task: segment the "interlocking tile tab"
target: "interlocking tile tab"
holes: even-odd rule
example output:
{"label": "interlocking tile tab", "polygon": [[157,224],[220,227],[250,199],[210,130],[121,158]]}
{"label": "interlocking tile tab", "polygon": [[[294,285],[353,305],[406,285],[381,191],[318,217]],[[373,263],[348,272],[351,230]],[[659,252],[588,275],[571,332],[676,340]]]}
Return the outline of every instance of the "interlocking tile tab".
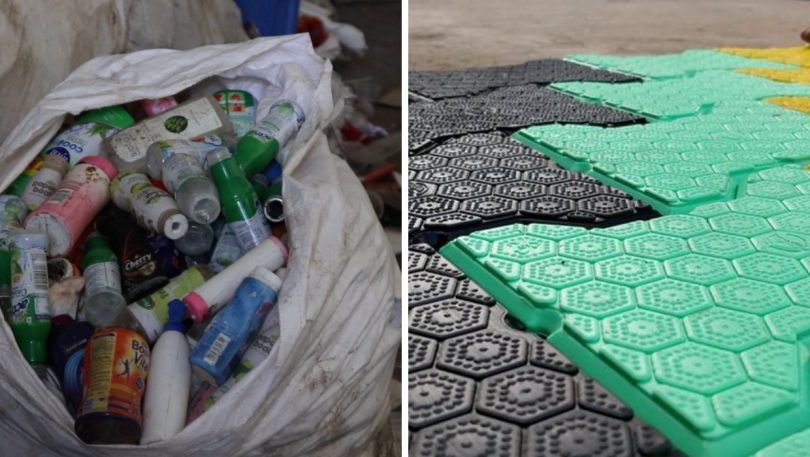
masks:
{"label": "interlocking tile tab", "polygon": [[[601,229],[562,234],[556,226],[515,225],[472,233],[445,246],[440,252],[489,292],[530,330],[548,336],[548,341],[597,379],[578,383],[579,407],[610,416],[632,415],[628,407],[662,432],[690,456],[770,454],[775,449],[804,449],[805,435],[791,436],[810,427],[810,376],[807,351],[802,341],[810,330],[810,312],[806,296],[810,291],[810,238],[807,234],[810,194],[810,172],[795,164],[751,174],[742,195],[734,201],[698,206],[691,215],[673,215]],[[504,259],[497,247],[517,240],[527,246],[543,246],[544,257],[527,248]],[[617,397],[628,400],[627,407]]]}
{"label": "interlocking tile tab", "polygon": [[527,62],[519,65],[470,69],[445,72],[409,72],[409,91],[417,93],[435,100],[440,99],[476,95],[490,89],[531,84],[544,84],[561,81],[596,81],[616,83],[638,81],[637,77],[602,70],[559,59],[541,59]]}
{"label": "interlocking tile tab", "polygon": [[410,216],[418,219],[412,238],[440,246],[447,240],[479,229],[521,221],[557,220],[563,223],[588,226],[607,226],[633,219],[649,218],[654,214],[648,205],[630,198],[622,192],[601,184],[590,176],[561,169],[544,156],[498,133],[465,135],[447,142],[422,155],[414,156],[408,160],[421,170],[410,183],[409,200]]}
{"label": "interlocking tile tab", "polygon": [[565,59],[609,70],[622,72],[655,79],[662,79],[691,76],[702,71],[733,70],[746,68],[767,69],[785,69],[794,68],[793,66],[779,63],[753,59],[704,49],[695,49],[676,54],[625,57],[604,55],[582,54],[569,55]]}
{"label": "interlocking tile tab", "polygon": [[[676,456],[667,440],[653,428],[634,416],[632,411],[596,382],[580,373],[575,365],[545,339],[519,330],[502,307],[465,276],[440,267],[435,274],[457,281],[453,298],[420,304],[409,311],[409,428],[414,434],[411,449],[419,456],[465,456],[514,455],[524,455],[529,444],[527,436],[531,427],[551,422],[571,412],[586,411],[588,420],[598,425],[585,428],[573,427],[575,443],[561,443],[562,451],[591,448],[583,445],[602,447],[605,437],[601,423],[610,424],[623,432],[630,429],[629,445],[633,455],[654,456]],[[419,259],[409,274],[409,278],[426,272],[428,258],[446,261],[427,244],[412,244],[409,251],[409,259]],[[772,366],[757,366],[762,382],[778,382],[780,372]],[[557,239],[566,239],[583,230],[561,226],[546,233]],[[517,363],[509,350],[502,352],[502,347],[519,347]],[[491,360],[505,358],[504,364],[495,367]],[[445,352],[445,361],[441,363],[439,352]],[[464,336],[474,336],[468,340],[459,340]]]}

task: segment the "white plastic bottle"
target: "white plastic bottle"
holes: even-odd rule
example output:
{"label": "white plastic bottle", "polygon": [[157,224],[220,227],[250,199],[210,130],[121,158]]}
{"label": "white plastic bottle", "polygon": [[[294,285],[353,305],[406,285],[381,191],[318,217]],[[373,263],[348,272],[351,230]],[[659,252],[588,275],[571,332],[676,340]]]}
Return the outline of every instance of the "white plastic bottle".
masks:
{"label": "white plastic bottle", "polygon": [[219,215],[221,209],[217,189],[213,182],[207,178],[200,162],[194,156],[183,154],[175,154],[167,159],[162,166],[162,180],[169,192],[174,195],[178,207],[188,218],[200,224],[211,224]]}
{"label": "white plastic bottle", "polygon": [[55,191],[68,171],[69,163],[66,159],[58,155],[46,155],[40,170],[27,184],[21,196],[21,198],[26,204],[29,211],[33,211],[48,200]]}
{"label": "white plastic bottle", "polygon": [[191,377],[191,366],[188,360],[190,353],[189,345],[184,334],[184,327],[181,321],[185,313],[185,307],[178,299],[169,303],[169,321],[164,327],[164,331],[155,345],[151,355],[151,362],[143,406],[143,429],[140,444],[147,445],[170,439],[181,431],[185,426]]}

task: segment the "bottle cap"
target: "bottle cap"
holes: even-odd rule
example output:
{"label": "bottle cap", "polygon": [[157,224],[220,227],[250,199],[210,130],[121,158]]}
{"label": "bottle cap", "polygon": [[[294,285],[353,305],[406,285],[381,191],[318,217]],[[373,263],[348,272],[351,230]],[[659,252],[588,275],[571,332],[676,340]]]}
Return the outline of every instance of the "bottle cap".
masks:
{"label": "bottle cap", "polygon": [[105,159],[99,156],[88,156],[80,161],[94,166],[100,169],[107,175],[110,180],[113,180],[118,175],[118,171],[112,163]]}
{"label": "bottle cap", "polygon": [[282,280],[276,275],[269,270],[263,267],[255,267],[248,277],[250,277],[257,280],[261,282],[272,289],[277,293],[280,289],[282,285]]}
{"label": "bottle cap", "polygon": [[119,129],[124,129],[136,124],[131,115],[123,108],[119,106],[112,106],[84,112],[75,119],[75,124],[82,124],[92,122],[103,123]]}
{"label": "bottle cap", "polygon": [[195,292],[191,292],[183,298],[182,302],[187,306],[187,314],[197,323],[202,322],[207,316],[209,312],[209,309],[204,299],[200,295]]}
{"label": "bottle cap", "polygon": [[282,168],[278,161],[274,159],[267,168],[259,174],[267,178],[270,183],[274,183],[276,180],[281,178],[282,172]]}
{"label": "bottle cap", "polygon": [[272,240],[277,246],[281,252],[282,255],[284,260],[284,264],[286,264],[288,260],[288,251],[284,243],[278,238],[274,236],[270,236],[268,239]]}
{"label": "bottle cap", "polygon": [[176,299],[169,302],[169,321],[164,326],[164,332],[169,331],[176,331],[184,334],[186,330],[181,321],[186,313],[186,307],[182,301]]}

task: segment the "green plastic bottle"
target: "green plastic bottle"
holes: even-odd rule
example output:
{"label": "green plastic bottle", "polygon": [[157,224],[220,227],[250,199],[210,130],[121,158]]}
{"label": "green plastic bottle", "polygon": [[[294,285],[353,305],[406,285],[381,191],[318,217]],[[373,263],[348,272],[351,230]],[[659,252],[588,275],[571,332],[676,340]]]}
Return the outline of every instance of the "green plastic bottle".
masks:
{"label": "green plastic bottle", "polygon": [[266,169],[279,152],[297,133],[305,118],[304,110],[295,101],[281,100],[272,105],[268,115],[260,121],[240,139],[236,146],[233,156],[244,171],[245,176],[250,177]]}
{"label": "green plastic bottle", "polygon": [[12,281],[12,317],[10,325],[18,345],[24,357],[40,377],[45,377],[47,368],[47,340],[52,326],[49,305],[49,287],[47,271],[48,236],[46,232],[30,229],[13,229],[9,234],[7,241],[11,257]]}
{"label": "green plastic bottle", "polygon": [[111,323],[116,317],[127,305],[127,301],[122,293],[120,270],[118,260],[111,248],[107,239],[99,234],[94,234],[89,237],[85,246],[86,254],[82,262],[81,268],[86,282],[85,289],[85,303],[84,308],[87,321],[95,326]]}
{"label": "green plastic bottle", "polygon": [[209,154],[206,161],[206,165],[218,191],[221,206],[227,222],[236,236],[239,246],[245,253],[257,246],[272,234],[269,223],[260,210],[261,206],[258,196],[252,184],[248,181],[239,165],[226,148],[219,148]]}
{"label": "green plastic bottle", "polygon": [[270,186],[268,179],[262,174],[255,174],[250,181],[257,193],[262,203],[262,211],[270,223],[280,223],[284,221],[283,203],[282,194],[282,183],[280,180]]}

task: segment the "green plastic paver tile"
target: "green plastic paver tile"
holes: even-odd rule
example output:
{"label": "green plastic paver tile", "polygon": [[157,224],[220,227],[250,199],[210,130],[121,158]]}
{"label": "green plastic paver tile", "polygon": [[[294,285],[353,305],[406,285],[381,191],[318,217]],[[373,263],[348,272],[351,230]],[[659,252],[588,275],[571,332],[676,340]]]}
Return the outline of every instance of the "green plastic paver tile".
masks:
{"label": "green plastic paver tile", "polygon": [[608,70],[622,72],[655,79],[663,79],[688,76],[693,76],[696,72],[718,70],[733,70],[745,68],[784,69],[796,68],[796,66],[754,59],[704,49],[686,50],[684,53],[649,56],[637,56],[627,57],[585,54],[576,54],[567,56],[566,60],[589,65]]}
{"label": "green plastic paver tile", "polygon": [[[810,140],[802,135],[810,132],[810,117],[759,102],[738,100],[723,102],[708,112],[689,117],[640,125],[612,128],[560,125],[531,127],[517,132],[513,138],[546,154],[567,169],[587,173],[599,180],[646,202],[662,214],[685,213],[714,202],[731,201],[744,192],[753,197],[761,197],[742,204],[748,205],[741,214],[766,218],[782,213],[792,197],[797,197],[794,204],[810,206],[810,198],[802,198],[801,189],[792,185],[800,168],[783,168],[784,163],[810,163]],[[783,139],[757,139],[770,133],[783,133]],[[747,178],[758,172],[774,173],[763,178]],[[591,147],[595,144],[606,145],[598,150]],[[763,202],[779,200],[771,206]]]}
{"label": "green plastic paver tile", "polygon": [[[809,222],[810,208],[802,199],[810,194],[810,173],[793,164],[753,174],[738,199],[699,207],[692,215],[674,215],[602,229],[572,231],[538,225],[504,227],[498,232],[458,239],[444,247],[441,253],[509,310],[528,330],[546,335],[566,356],[627,403],[642,418],[658,429],[688,456],[810,456],[810,248]],[[515,257],[513,265],[522,266],[522,275],[504,274],[502,266],[491,264],[493,246],[513,239],[525,247],[531,262]],[[466,247],[476,238],[474,251]]]}

